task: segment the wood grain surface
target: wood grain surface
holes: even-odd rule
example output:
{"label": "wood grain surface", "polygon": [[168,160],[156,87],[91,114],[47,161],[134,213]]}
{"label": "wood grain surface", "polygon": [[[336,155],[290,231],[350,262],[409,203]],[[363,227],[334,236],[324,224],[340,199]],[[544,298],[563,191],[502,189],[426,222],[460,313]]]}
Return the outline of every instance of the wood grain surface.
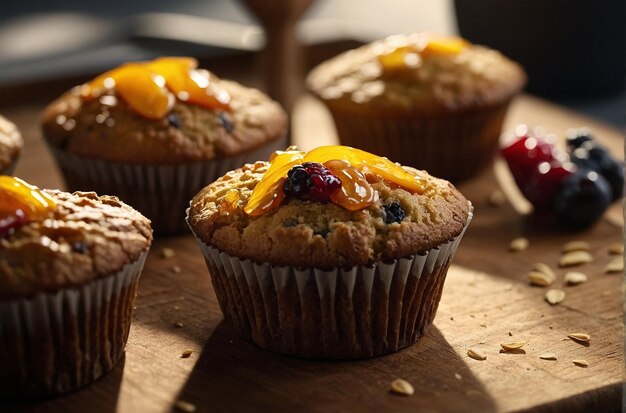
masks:
{"label": "wood grain surface", "polygon": [[[462,412],[528,411],[539,412],[619,412],[624,374],[621,274],[604,274],[604,266],[609,262],[608,245],[621,241],[622,213],[618,202],[596,226],[582,233],[556,233],[536,228],[528,218],[519,214],[521,200],[513,198],[505,206],[493,207],[487,201],[491,192],[509,181],[491,168],[459,188],[475,204],[475,217],[460,247],[448,277],[434,325],[416,345],[393,355],[355,362],[316,362],[270,354],[240,340],[222,319],[203,259],[191,235],[158,239],[154,245],[141,280],[137,306],[124,360],[107,376],[85,389],[51,400],[0,402],[1,412],[171,412],[177,399],[192,403],[198,412],[338,412]],[[529,285],[525,277],[532,264],[539,261],[556,267],[562,244],[577,239],[589,241],[595,261],[577,269],[589,274],[589,282],[575,286],[563,286],[561,268],[554,286],[567,293],[564,302],[553,307],[543,299],[546,289]],[[506,129],[520,122],[543,126],[561,136],[568,127],[590,125],[616,155],[621,155],[623,142],[619,131],[526,95],[515,102],[508,117]],[[27,142],[25,155],[16,174],[42,187],[59,187],[62,181],[41,141],[37,125],[38,104],[0,109],[4,115],[14,120],[24,133]],[[321,105],[308,96],[297,102],[292,136],[304,149],[336,141],[330,118]],[[404,378],[413,384],[416,393],[408,398],[389,393],[390,382],[396,378]],[[509,240],[522,235],[531,240],[528,250],[514,253],[508,251]],[[500,354],[500,342],[528,341],[521,351]],[[581,331],[591,334],[591,342],[586,346],[567,338],[568,333]],[[486,354],[484,362],[471,359],[465,354],[470,347]],[[158,253],[166,246],[176,250],[174,258],[164,259]],[[557,361],[540,360],[540,353],[556,353]],[[588,360],[588,368],[574,366],[572,359]],[[190,359],[179,356],[186,349],[194,350]]]}

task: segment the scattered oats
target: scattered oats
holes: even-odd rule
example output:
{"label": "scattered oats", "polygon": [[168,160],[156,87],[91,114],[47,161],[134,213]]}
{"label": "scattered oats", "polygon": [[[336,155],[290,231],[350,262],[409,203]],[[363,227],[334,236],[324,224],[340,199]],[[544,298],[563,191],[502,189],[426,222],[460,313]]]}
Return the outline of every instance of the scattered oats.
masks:
{"label": "scattered oats", "polygon": [[540,355],[539,358],[545,360],[557,360],[557,358],[556,354],[552,353],[547,353]]}
{"label": "scattered oats", "polygon": [[133,306],[133,310],[137,310],[137,306]]}
{"label": "scattered oats", "polygon": [[462,378],[461,374],[457,373],[454,374],[454,375],[457,380],[462,380]]}
{"label": "scattered oats", "polygon": [[512,342],[502,343],[500,344],[503,350],[506,351],[516,350],[519,349],[525,345],[526,343],[525,341],[521,341],[519,342]]}
{"label": "scattered oats", "polygon": [[175,327],[179,327],[180,328],[184,327],[183,323],[181,322],[176,322],[175,325]]}
{"label": "scattered oats", "polygon": [[167,259],[171,258],[175,256],[175,251],[171,248],[166,247],[161,250],[161,254],[160,254],[162,258]]}
{"label": "scattered oats", "polygon": [[174,403],[174,407],[178,410],[182,412],[191,413],[196,411],[196,406],[191,403],[188,402],[183,400],[178,400]]}
{"label": "scattered oats", "polygon": [[525,250],[527,249],[529,245],[529,240],[526,238],[520,237],[512,240],[509,246],[509,250],[515,252]]}
{"label": "scattered oats", "polygon": [[571,241],[566,243],[562,248],[562,252],[565,253],[575,251],[589,251],[590,247],[589,243],[585,241],[581,241],[577,240],[578,241]]}
{"label": "scattered oats", "polygon": [[177,274],[181,273],[181,269],[180,266],[176,266],[178,265],[171,267],[171,271],[176,274]]}
{"label": "scattered oats", "polygon": [[590,335],[585,333],[571,333],[567,335],[569,338],[579,342],[589,342],[590,340]]}
{"label": "scattered oats", "polygon": [[396,394],[405,396],[409,396],[414,394],[414,387],[407,381],[403,379],[398,378],[391,382],[391,392]]}
{"label": "scattered oats", "polygon": [[587,361],[583,359],[577,359],[571,361],[576,365],[581,367],[585,367],[585,369],[589,365]]}
{"label": "scattered oats", "polygon": [[546,292],[545,297],[546,301],[550,303],[551,305],[555,305],[563,301],[565,297],[565,293],[563,290],[555,289],[551,289]]}
{"label": "scattered oats", "polygon": [[483,354],[477,351],[472,349],[468,349],[467,351],[467,355],[471,358],[479,361],[486,360],[486,356]]}
{"label": "scattered oats", "polygon": [[556,275],[553,269],[548,265],[544,263],[539,262],[534,264],[533,265],[533,270],[539,272],[540,272],[548,276],[553,280],[556,279]]}
{"label": "scattered oats", "polygon": [[588,279],[587,275],[581,272],[577,272],[571,271],[573,272],[567,272],[564,277],[564,281],[568,284],[572,285],[576,285],[587,281]]}
{"label": "scattered oats", "polygon": [[572,266],[588,263],[591,263],[593,260],[593,258],[589,252],[585,251],[574,251],[563,254],[559,261],[559,266],[563,267]]}
{"label": "scattered oats", "polygon": [[181,358],[188,358],[192,355],[193,351],[194,350],[189,349],[185,349],[181,354]]}
{"label": "scattered oats", "polygon": [[527,274],[527,276],[531,284],[544,287],[551,285],[554,280],[555,279],[546,274],[542,272],[536,271],[532,271]]}
{"label": "scattered oats", "polygon": [[612,273],[623,272],[624,270],[624,265],[623,258],[621,257],[617,257],[609,262],[606,266],[605,269],[605,273]]}
{"label": "scattered oats", "polygon": [[178,306],[173,306],[174,311],[175,310],[179,310],[181,308]]}
{"label": "scattered oats", "polygon": [[506,198],[504,194],[501,190],[497,189],[496,189],[489,195],[489,199],[488,200],[490,205],[493,206],[498,207],[504,205],[506,202]]}
{"label": "scattered oats", "polygon": [[622,255],[624,252],[624,244],[622,243],[614,243],[609,246],[609,253],[615,255]]}

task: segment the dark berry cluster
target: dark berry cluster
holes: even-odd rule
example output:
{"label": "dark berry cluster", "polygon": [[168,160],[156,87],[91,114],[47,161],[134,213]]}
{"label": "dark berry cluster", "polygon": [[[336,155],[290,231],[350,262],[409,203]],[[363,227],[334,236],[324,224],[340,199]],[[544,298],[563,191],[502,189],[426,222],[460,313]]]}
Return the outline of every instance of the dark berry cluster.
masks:
{"label": "dark berry cluster", "polygon": [[330,196],[341,188],[342,181],[321,163],[308,162],[293,167],[289,170],[287,178],[283,184],[283,188],[286,195],[303,200],[309,200],[315,202],[326,203],[330,201]]}
{"label": "dark berry cluster", "polygon": [[560,223],[572,229],[586,228],[600,218],[612,200],[622,197],[624,182],[623,163],[612,158],[607,149],[596,142],[588,130],[575,130],[568,134],[567,153],[560,151],[545,137],[525,133],[501,150],[501,154],[506,160],[518,186],[535,208],[535,213],[540,216],[552,216]]}

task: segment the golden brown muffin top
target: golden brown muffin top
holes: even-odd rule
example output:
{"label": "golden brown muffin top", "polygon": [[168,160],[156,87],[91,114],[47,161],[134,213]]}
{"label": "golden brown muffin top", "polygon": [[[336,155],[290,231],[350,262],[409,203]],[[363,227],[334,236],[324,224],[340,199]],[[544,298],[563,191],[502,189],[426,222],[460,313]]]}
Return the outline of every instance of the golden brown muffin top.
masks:
{"label": "golden brown muffin top", "polygon": [[159,119],[148,119],[133,111],[129,105],[110,91],[96,99],[88,100],[81,98],[79,86],[48,105],[43,114],[43,134],[50,144],[81,156],[113,162],[148,164],[176,164],[209,160],[215,157],[235,155],[255,148],[267,142],[284,137],[287,130],[287,117],[280,105],[258,90],[245,87],[235,82],[213,78],[213,82],[230,94],[230,111],[219,109],[212,110],[177,100],[168,115]]}
{"label": "golden brown muffin top", "polygon": [[[451,183],[430,176],[426,172],[404,167],[408,171],[427,180],[437,189],[426,194],[415,194],[372,175],[367,175],[368,180],[379,196],[375,203],[362,210],[351,211],[332,203],[323,204],[289,198],[274,211],[254,218],[244,213],[243,208],[269,166],[269,162],[258,162],[230,172],[198,193],[191,202],[188,220],[196,236],[205,243],[234,256],[280,266],[331,268],[342,266],[365,265],[382,260],[395,259],[426,251],[459,235],[467,222],[470,204]],[[388,212],[391,204],[402,209],[405,218],[396,223]],[[226,195],[234,189],[239,192],[240,198],[234,210],[225,199]]]}
{"label": "golden brown muffin top", "polygon": [[448,38],[436,37],[427,33],[416,34],[392,36],[343,53],[321,64],[312,70],[307,79],[309,89],[332,107],[337,106],[345,110],[360,112],[376,111],[380,114],[395,114],[406,112],[418,112],[428,116],[503,103],[521,90],[527,81],[522,67],[493,49],[471,44],[459,38]]}
{"label": "golden brown muffin top", "polygon": [[0,171],[9,167],[21,151],[23,144],[22,138],[16,126],[5,118],[0,115]]}
{"label": "golden brown muffin top", "polygon": [[134,262],[152,243],[152,232],[149,220],[114,196],[98,196],[92,192],[77,192],[72,194],[54,190],[43,190],[58,204],[49,219],[29,222],[0,238],[0,299],[27,298],[42,292],[53,292],[63,288],[76,287],[96,279],[117,273],[127,264]]}

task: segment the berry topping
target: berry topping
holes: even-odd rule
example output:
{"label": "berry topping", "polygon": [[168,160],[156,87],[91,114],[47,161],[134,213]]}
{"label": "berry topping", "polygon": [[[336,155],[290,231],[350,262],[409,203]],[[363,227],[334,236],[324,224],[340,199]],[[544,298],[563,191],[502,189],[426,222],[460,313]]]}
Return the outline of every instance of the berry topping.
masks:
{"label": "berry topping", "polygon": [[592,170],[602,175],[608,182],[612,190],[613,195],[612,200],[618,199],[623,195],[624,185],[624,179],[623,162],[617,160],[612,157],[607,149],[593,140],[589,140],[582,143],[578,148],[574,149],[571,155],[572,162],[581,168]]}
{"label": "berry topping", "polygon": [[588,227],[600,218],[607,208],[611,200],[612,195],[609,185],[605,179],[595,171],[585,170],[579,170],[565,178],[560,188],[555,194],[553,201],[553,211],[558,221],[569,228],[576,229],[582,229]]}
{"label": "berry topping", "polygon": [[383,206],[383,212],[382,216],[383,220],[386,224],[398,223],[402,221],[405,217],[405,213],[401,206],[399,202],[395,201],[390,203]]}
{"label": "berry topping", "polygon": [[329,202],[331,195],[340,189],[342,184],[341,180],[322,164],[311,162],[307,162],[293,167],[288,171],[287,178],[283,185],[285,195],[304,200],[309,200],[314,202],[325,203]]}
{"label": "berry topping", "polygon": [[555,193],[562,183],[565,178],[570,175],[576,170],[576,166],[571,163],[567,163],[563,164],[557,160],[550,162],[543,162],[537,165],[534,173],[531,177],[528,184],[523,192],[526,197],[533,205],[538,213],[549,212],[553,198]]}
{"label": "berry topping", "polygon": [[251,216],[259,216],[268,212],[280,204],[281,198],[279,187],[282,192],[284,182],[290,169],[297,165],[309,162],[324,164],[329,161],[338,160],[345,161],[364,175],[371,174],[403,188],[409,192],[422,194],[435,191],[435,186],[419,175],[411,173],[399,165],[392,162],[386,158],[380,157],[361,150],[346,146],[322,146],[307,153],[297,150],[277,151],[270,159],[271,166],[256,186],[244,209],[245,213]]}

